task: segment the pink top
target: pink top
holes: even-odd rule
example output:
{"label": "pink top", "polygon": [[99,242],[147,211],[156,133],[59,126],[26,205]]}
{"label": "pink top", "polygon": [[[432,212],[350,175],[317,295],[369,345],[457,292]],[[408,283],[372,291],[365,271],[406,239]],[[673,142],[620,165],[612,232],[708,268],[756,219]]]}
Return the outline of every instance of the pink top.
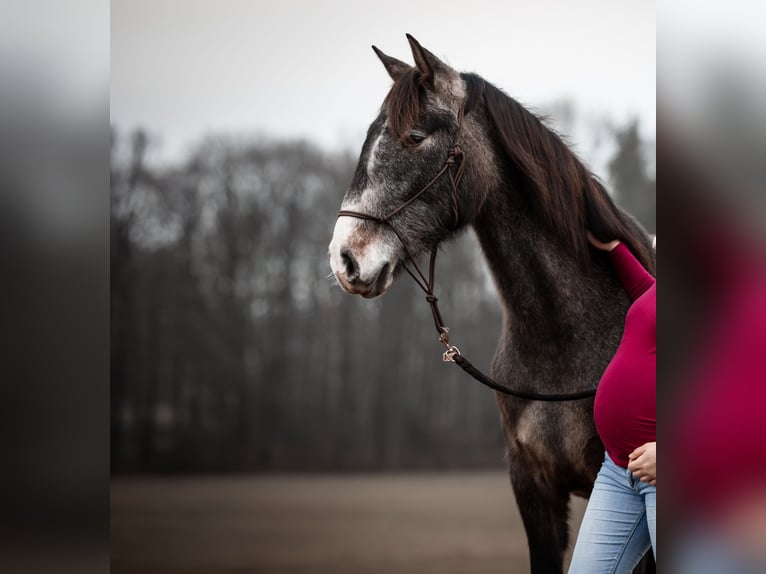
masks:
{"label": "pink top", "polygon": [[609,254],[619,278],[633,303],[627,312],[623,336],[616,353],[603,374],[597,390],[594,406],[594,417],[597,430],[611,459],[619,466],[627,468],[629,454],[638,447],[648,442],[656,441],[656,281],[643,267],[624,244],[620,243]]}

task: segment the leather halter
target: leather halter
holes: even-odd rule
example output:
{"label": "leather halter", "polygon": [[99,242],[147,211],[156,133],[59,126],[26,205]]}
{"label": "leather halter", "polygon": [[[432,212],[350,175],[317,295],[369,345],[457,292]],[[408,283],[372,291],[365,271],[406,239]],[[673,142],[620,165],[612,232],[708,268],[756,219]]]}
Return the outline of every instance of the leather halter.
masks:
{"label": "leather halter", "polygon": [[[340,210],[337,217],[346,216],[371,221],[385,225],[393,231],[401,243],[414,271],[405,263],[403,267],[425,294],[433,316],[434,324],[439,335],[439,341],[447,348],[443,354],[443,361],[455,363],[481,383],[498,392],[527,400],[550,401],[568,401],[595,396],[595,389],[565,394],[543,394],[512,389],[498,383],[474,367],[449,340],[449,328],[445,325],[438,306],[438,299],[434,293],[435,283],[435,268],[438,244],[431,249],[428,278],[420,269],[407,242],[392,222],[392,218],[414,202],[437,182],[445,174],[449,176],[451,192],[451,204],[454,218],[453,229],[458,227],[459,220],[458,197],[458,187],[464,174],[465,156],[460,144],[463,128],[464,106],[461,107],[458,113],[458,127],[454,142],[442,167],[430,181],[413,196],[393,210],[381,217],[350,210]],[[457,162],[458,166],[454,174],[452,168]]]}

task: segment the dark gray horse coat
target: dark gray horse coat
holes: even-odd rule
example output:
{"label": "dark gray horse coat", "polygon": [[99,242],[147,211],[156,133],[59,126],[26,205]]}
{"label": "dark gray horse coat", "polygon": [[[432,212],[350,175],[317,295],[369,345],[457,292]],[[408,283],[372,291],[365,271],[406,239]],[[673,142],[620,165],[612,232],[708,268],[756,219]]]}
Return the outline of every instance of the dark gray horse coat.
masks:
{"label": "dark gray horse coat", "polygon": [[[353,181],[340,207],[381,217],[399,207],[426,185],[443,164],[457,133],[460,107],[465,111],[462,139],[465,167],[457,198],[459,218],[455,225],[448,180],[439,181],[394,217],[392,223],[417,256],[469,227],[476,232],[502,301],[505,322],[490,373],[495,380],[510,387],[537,392],[562,393],[595,387],[619,342],[629,301],[603,253],[589,248],[586,235],[588,229],[601,239],[621,238],[652,273],[655,268],[647,233],[631,218],[617,208],[597,180],[558,137],[527,109],[476,75],[457,73],[409,37],[415,62],[414,68],[375,49],[394,82],[378,117],[370,127]],[[514,493],[525,525],[533,573],[560,573],[568,541],[567,522],[570,493],[588,497],[605,451],[592,423],[592,398],[562,403],[535,402],[498,395]],[[345,291],[367,297],[379,296],[387,290],[408,258],[399,240],[388,226],[349,217],[339,217],[329,249],[332,270]]]}

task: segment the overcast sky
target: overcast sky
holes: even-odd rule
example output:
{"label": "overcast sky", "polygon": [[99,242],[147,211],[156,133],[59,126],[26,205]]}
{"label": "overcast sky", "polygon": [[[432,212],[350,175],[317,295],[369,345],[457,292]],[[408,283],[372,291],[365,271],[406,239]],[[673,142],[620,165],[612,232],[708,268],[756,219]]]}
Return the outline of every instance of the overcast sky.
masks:
{"label": "overcast sky", "polygon": [[656,115],[655,2],[593,1],[389,0],[382,2],[340,0],[113,0],[111,12],[111,123],[123,130],[142,125],[162,138],[160,156],[172,160],[205,132],[255,132],[277,137],[305,137],[327,147],[358,149],[391,81],[371,49],[373,43],[390,55],[412,62],[405,32],[413,34],[423,45],[461,71],[474,71],[522,102],[540,108],[569,97],[582,115],[607,116],[619,123],[639,117],[642,134],[654,140]]}

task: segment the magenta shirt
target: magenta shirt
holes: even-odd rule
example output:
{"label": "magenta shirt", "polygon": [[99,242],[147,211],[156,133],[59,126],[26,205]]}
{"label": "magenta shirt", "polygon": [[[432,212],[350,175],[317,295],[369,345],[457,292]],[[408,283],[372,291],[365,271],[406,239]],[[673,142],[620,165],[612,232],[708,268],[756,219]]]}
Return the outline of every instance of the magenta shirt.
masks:
{"label": "magenta shirt", "polygon": [[648,442],[656,441],[656,282],[624,244],[620,243],[609,254],[617,274],[632,302],[626,316],[623,336],[616,353],[603,374],[596,393],[594,407],[594,416],[596,427],[607,453],[615,464],[627,468],[629,454],[638,447]]}

